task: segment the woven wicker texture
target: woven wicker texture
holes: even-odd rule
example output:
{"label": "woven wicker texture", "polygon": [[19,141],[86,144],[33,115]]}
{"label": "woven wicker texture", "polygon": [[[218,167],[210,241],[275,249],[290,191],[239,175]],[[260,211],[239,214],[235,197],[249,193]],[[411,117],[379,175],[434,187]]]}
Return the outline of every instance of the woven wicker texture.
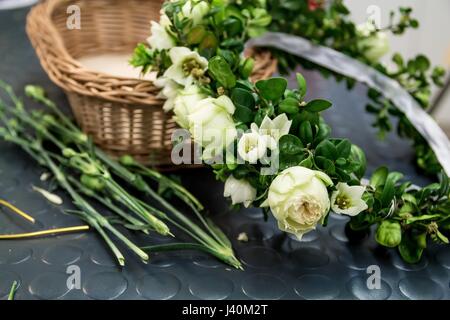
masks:
{"label": "woven wicker texture", "polygon": [[[163,0],[98,0],[94,1],[84,0],[47,0],[35,6],[30,12],[27,19],[27,32],[44,69],[52,80],[65,91],[76,119],[83,131],[91,136],[96,144],[114,157],[129,154],[144,164],[163,167],[172,165],[170,158],[172,146],[171,137],[173,132],[177,127],[170,114],[165,113],[162,109],[163,101],[157,97],[159,90],[151,81],[112,76],[107,74],[86,69],[76,60],[82,57],[105,53],[131,53],[138,42],[143,42],[149,35],[149,20],[158,20]],[[249,50],[256,60],[253,81],[268,77],[276,71],[276,61],[269,52],[262,52],[258,50]],[[81,13],[81,29],[68,29],[67,24],[68,15],[67,10],[70,5],[78,5]]]}

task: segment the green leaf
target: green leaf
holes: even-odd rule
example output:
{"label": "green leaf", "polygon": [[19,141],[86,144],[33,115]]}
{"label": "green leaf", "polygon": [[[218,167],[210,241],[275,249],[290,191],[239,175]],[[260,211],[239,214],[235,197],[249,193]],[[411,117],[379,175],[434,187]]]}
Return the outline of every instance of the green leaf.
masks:
{"label": "green leaf", "polygon": [[307,167],[305,168],[310,168],[310,170],[313,166],[312,156],[310,154],[309,156],[300,162],[300,166]]}
{"label": "green leaf", "polygon": [[350,141],[348,139],[344,139],[338,143],[336,147],[338,155],[338,157],[346,158],[349,157],[351,150],[352,145]]}
{"label": "green leaf", "polygon": [[429,60],[426,56],[422,55],[420,55],[416,57],[415,61],[415,65],[416,69],[420,71],[420,72],[424,72],[428,70],[429,69],[431,65]]}
{"label": "green leaf", "polygon": [[423,251],[423,249],[419,243],[413,239],[408,235],[404,235],[400,244],[398,248],[401,256],[405,262],[412,264],[418,263],[420,261]]}
{"label": "green leaf", "polygon": [[299,102],[297,99],[290,97],[287,98],[281,101],[281,102],[279,105],[279,109],[280,113],[295,114],[299,112]]}
{"label": "green leaf", "polygon": [[303,149],[303,145],[300,139],[297,137],[293,135],[288,134],[281,137],[279,141],[279,146],[280,154],[292,155],[296,155],[302,153]]}
{"label": "green leaf", "polygon": [[311,124],[307,121],[305,121],[301,123],[299,127],[299,136],[303,143],[306,145],[312,142],[313,140],[313,133]]}
{"label": "green leaf", "polygon": [[426,232],[424,232],[420,234],[415,236],[414,239],[417,244],[419,248],[426,249],[427,245],[427,237],[428,233]]}
{"label": "green leaf", "polygon": [[402,57],[399,53],[395,53],[392,59],[392,60],[399,68],[403,68],[404,66],[404,61]]}
{"label": "green leaf", "polygon": [[248,109],[250,108],[239,105],[235,105],[235,112],[233,116],[234,116],[235,120],[239,121],[240,122],[248,123],[253,122],[254,116],[255,116],[251,109]]}
{"label": "green leaf", "polygon": [[395,183],[393,179],[389,178],[389,174],[387,179],[386,177],[386,181],[381,195],[380,200],[383,209],[389,207],[395,195]]}
{"label": "green leaf", "polygon": [[250,77],[253,71],[255,63],[254,59],[250,58],[246,58],[242,63],[240,67],[240,71],[241,75],[244,79],[246,79]]}
{"label": "green leaf", "polygon": [[233,172],[233,176],[238,180],[246,178],[250,172],[248,168],[244,165],[239,165]]}
{"label": "green leaf", "polygon": [[[317,145],[329,137],[331,132],[331,128],[326,124],[324,123],[320,123],[318,126],[318,130],[315,136],[314,140],[314,144]],[[308,113],[312,115],[318,115],[315,113]]]}
{"label": "green leaf", "polygon": [[304,109],[310,112],[320,112],[325,110],[331,107],[332,105],[333,104],[329,101],[320,99],[316,99],[309,102],[307,104]]}
{"label": "green leaf", "polygon": [[316,147],[315,154],[317,156],[321,156],[331,160],[335,160],[337,157],[337,150],[333,143],[329,140],[324,140]]}
{"label": "green leaf", "polygon": [[305,79],[302,74],[298,73],[297,72],[296,76],[299,92],[301,97],[303,97],[306,95],[307,89],[307,84]]}
{"label": "green leaf", "polygon": [[385,167],[380,167],[374,172],[370,180],[370,185],[375,188],[377,188],[380,186],[385,184],[388,174],[388,169]]}
{"label": "green leaf", "polygon": [[279,157],[280,163],[280,170],[282,170],[286,169],[290,167],[297,166],[301,163],[304,158],[303,152],[299,154],[292,155],[286,154],[280,154],[280,159]]}
{"label": "green leaf", "polygon": [[402,239],[402,232],[400,223],[395,221],[391,221],[385,220],[379,225],[375,236],[375,240],[380,244],[386,247],[392,248],[397,247],[400,243]]}
{"label": "green leaf", "polygon": [[223,86],[228,89],[235,87],[236,83],[236,78],[229,65],[224,58],[219,56],[214,56],[209,62],[208,68],[214,79],[218,81]]}
{"label": "green leaf", "polygon": [[192,28],[189,32],[187,36],[187,43],[190,45],[195,45],[201,43],[204,38],[205,38],[206,34],[206,29],[202,26],[199,25]]}
{"label": "green leaf", "polygon": [[352,161],[358,164],[358,166],[354,171],[354,172],[358,179],[361,179],[365,174],[366,170],[367,162],[365,154],[362,149],[355,145],[351,145],[351,152],[350,157]]}
{"label": "green leaf", "polygon": [[231,17],[222,22],[224,26],[227,31],[229,37],[232,37],[242,32],[242,22],[239,20],[233,17]]}
{"label": "green leaf", "polygon": [[335,167],[334,162],[322,156],[318,156],[316,157],[315,158],[315,162],[319,168],[320,168],[328,174],[331,175],[335,174]]}
{"label": "green leaf", "polygon": [[234,104],[237,105],[251,109],[254,109],[255,105],[255,100],[253,94],[248,91],[244,89],[238,88],[234,88],[232,92],[231,98]]}
{"label": "green leaf", "polygon": [[199,46],[199,50],[202,55],[208,58],[215,54],[219,44],[217,39],[215,35],[211,32],[208,32],[202,40]]}
{"label": "green leaf", "polygon": [[253,90],[253,84],[248,80],[237,80],[236,87],[239,88],[243,89],[247,91],[252,92]]}
{"label": "green leaf", "polygon": [[270,101],[275,102],[282,98],[287,87],[287,80],[283,78],[270,78],[272,79],[262,80],[256,82],[256,87],[263,98]]}

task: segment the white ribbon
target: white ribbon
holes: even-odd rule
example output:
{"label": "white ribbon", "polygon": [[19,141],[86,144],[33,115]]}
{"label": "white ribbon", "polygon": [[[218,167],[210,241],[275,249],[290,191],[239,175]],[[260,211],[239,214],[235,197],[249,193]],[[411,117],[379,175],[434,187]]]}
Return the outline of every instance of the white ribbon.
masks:
{"label": "white ribbon", "polygon": [[302,58],[306,59],[330,70],[361,82],[378,91],[385,97],[393,102],[398,109],[402,111],[412,124],[428,143],[448,176],[450,176],[450,142],[446,135],[434,120],[414,99],[398,82],[377,71],[373,68],[337,51],[327,47],[315,45],[308,40],[300,37],[283,33],[269,32],[258,38],[248,41],[247,46],[266,47],[273,47]]}

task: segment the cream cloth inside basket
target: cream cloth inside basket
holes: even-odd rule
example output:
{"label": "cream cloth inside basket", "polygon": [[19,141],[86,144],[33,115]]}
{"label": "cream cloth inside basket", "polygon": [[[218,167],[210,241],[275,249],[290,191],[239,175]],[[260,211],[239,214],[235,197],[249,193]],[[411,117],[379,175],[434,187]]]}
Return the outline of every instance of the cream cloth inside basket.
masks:
{"label": "cream cloth inside basket", "polygon": [[129,78],[149,80],[151,81],[156,79],[156,73],[154,72],[149,73],[143,76],[140,75],[140,68],[135,68],[128,63],[132,54],[122,53],[110,53],[108,54],[102,54],[90,56],[81,57],[77,60],[85,67],[90,70],[119,77],[124,77]]}

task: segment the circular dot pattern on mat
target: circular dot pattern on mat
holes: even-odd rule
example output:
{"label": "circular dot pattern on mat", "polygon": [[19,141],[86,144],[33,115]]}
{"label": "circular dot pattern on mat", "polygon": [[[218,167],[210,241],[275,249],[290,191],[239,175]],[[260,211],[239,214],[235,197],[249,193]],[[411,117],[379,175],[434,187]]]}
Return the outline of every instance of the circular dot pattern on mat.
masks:
{"label": "circular dot pattern on mat", "polygon": [[309,232],[305,234],[304,234],[301,240],[298,240],[298,239],[295,235],[291,234],[288,235],[292,243],[297,243],[301,245],[302,243],[306,243],[315,241],[320,238],[320,234],[317,230],[313,230]]}
{"label": "circular dot pattern on mat", "polygon": [[257,223],[248,223],[239,227],[236,233],[237,236],[239,234],[245,232],[250,240],[263,241],[268,240],[274,237],[275,233],[275,231],[273,227],[267,224]]}
{"label": "circular dot pattern on mat", "polygon": [[128,286],[128,282],[122,274],[118,272],[103,272],[91,275],[86,281],[83,286],[83,290],[85,294],[94,299],[103,300],[112,300],[117,298],[121,296],[126,290]]}
{"label": "circular dot pattern on mat", "polygon": [[82,254],[82,249],[69,245],[54,245],[45,250],[44,254],[42,256],[42,261],[50,265],[69,265],[77,262],[81,258]]}
{"label": "circular dot pattern on mat", "polygon": [[258,274],[245,278],[242,285],[242,289],[246,296],[253,299],[258,300],[271,300],[280,299],[286,294],[287,290],[287,286],[285,282],[281,279],[275,276],[270,275],[266,274]]}
{"label": "circular dot pattern on mat", "polygon": [[117,261],[116,261],[111,253],[107,248],[97,247],[91,251],[90,260],[94,263],[101,266],[109,267],[113,267],[117,265]]}
{"label": "circular dot pattern on mat", "polygon": [[290,256],[292,261],[296,267],[301,268],[313,269],[325,266],[329,263],[330,259],[328,255],[320,250],[315,248],[310,248],[306,247],[304,248],[300,248],[293,251]]}
{"label": "circular dot pattern on mat", "polygon": [[179,292],[181,287],[181,283],[179,279],[173,275],[166,273],[156,273],[147,275],[138,280],[137,285],[137,291],[143,298],[153,300],[167,300],[172,298]]}
{"label": "circular dot pattern on mat", "polygon": [[58,299],[64,297],[70,290],[67,284],[68,276],[67,274],[58,272],[48,272],[39,275],[34,279],[30,282],[29,289],[30,293],[37,298],[45,300],[49,300]]}
{"label": "circular dot pattern on mat", "polygon": [[13,178],[6,178],[8,177],[0,179],[0,187],[3,192],[8,192],[13,190],[19,185],[19,181],[17,179]]}
{"label": "circular dot pattern on mat", "polygon": [[243,215],[251,219],[260,220],[265,217],[261,209],[257,208],[249,208],[242,211]]}
{"label": "circular dot pattern on mat", "polygon": [[193,264],[200,267],[209,268],[216,268],[223,267],[223,263],[213,257],[212,257],[208,255],[194,255],[192,258]]}
{"label": "circular dot pattern on mat", "polygon": [[0,248],[0,264],[17,264],[22,263],[28,260],[32,255],[32,250],[28,248],[13,248],[4,247]]}
{"label": "circular dot pattern on mat", "polygon": [[368,249],[359,248],[357,249],[349,250],[339,255],[338,259],[342,264],[351,269],[358,270],[366,270],[368,266],[378,264],[372,252]]}
{"label": "circular dot pattern on mat", "polygon": [[441,286],[437,283],[431,279],[419,276],[409,276],[399,281],[399,288],[402,294],[409,299],[414,300],[437,300],[443,298],[443,290]]}
{"label": "circular dot pattern on mat", "polygon": [[342,225],[338,224],[333,226],[332,226],[329,231],[330,235],[335,239],[342,242],[346,243],[350,241],[345,233],[345,227]]}
{"label": "circular dot pattern on mat", "polygon": [[176,264],[175,260],[168,254],[159,252],[157,253],[152,253],[148,264],[153,267],[163,268],[167,268],[172,266]]}
{"label": "circular dot pattern on mat", "polygon": [[395,253],[393,257],[392,262],[394,266],[401,270],[408,271],[417,271],[424,270],[428,265],[429,264],[428,259],[424,254],[421,259],[418,263],[414,264],[410,264],[404,261],[399,254]]}
{"label": "circular dot pattern on mat", "polygon": [[270,248],[262,247],[248,247],[241,251],[240,256],[242,261],[247,265],[251,267],[258,268],[270,268],[275,267],[281,263],[281,258],[279,254],[274,250]]}
{"label": "circular dot pattern on mat", "polygon": [[360,277],[358,276],[351,279],[347,284],[348,290],[352,293],[354,297],[360,300],[385,300],[389,298],[392,294],[392,290],[388,283],[384,280],[380,280],[380,287],[373,289],[369,289],[367,282],[368,278],[366,277]]}
{"label": "circular dot pattern on mat", "polygon": [[436,259],[439,264],[444,267],[448,269],[450,269],[450,250],[447,249],[449,248],[441,248],[437,253],[436,255]]}
{"label": "circular dot pattern on mat", "polygon": [[15,273],[11,271],[5,271],[7,270],[3,271],[0,271],[0,298],[2,298],[6,297],[9,293],[14,281],[17,281],[20,287],[20,277]]}
{"label": "circular dot pattern on mat", "polygon": [[198,276],[191,280],[189,286],[189,290],[192,295],[198,298],[208,300],[222,300],[228,298],[232,293],[234,289],[234,285],[232,281],[222,276]]}
{"label": "circular dot pattern on mat", "polygon": [[323,275],[306,275],[299,278],[295,281],[294,289],[297,295],[305,299],[310,300],[330,300],[336,298],[339,294],[339,289],[334,281],[328,277]]}

